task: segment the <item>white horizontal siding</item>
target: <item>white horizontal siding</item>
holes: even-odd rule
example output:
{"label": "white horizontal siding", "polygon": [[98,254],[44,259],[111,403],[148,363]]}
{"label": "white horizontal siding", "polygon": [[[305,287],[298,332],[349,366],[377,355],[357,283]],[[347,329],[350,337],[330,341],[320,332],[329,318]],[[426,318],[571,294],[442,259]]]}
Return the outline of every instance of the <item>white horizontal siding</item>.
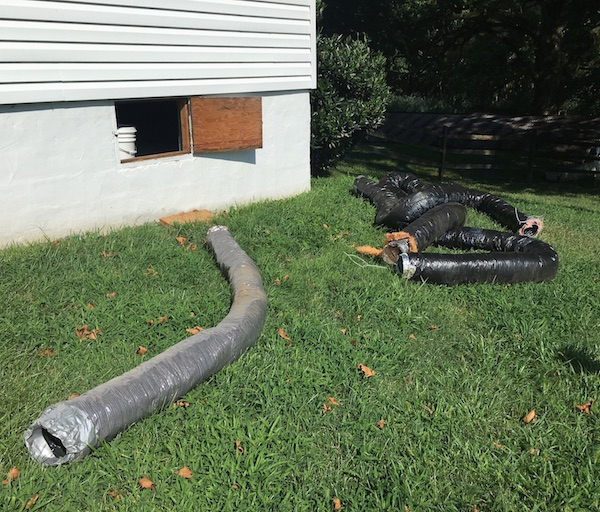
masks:
{"label": "white horizontal siding", "polygon": [[314,0],[265,1],[261,0],[77,0],[48,1],[28,0],[0,0],[0,104],[198,95],[221,93],[248,93],[279,90],[308,89],[316,85]]}

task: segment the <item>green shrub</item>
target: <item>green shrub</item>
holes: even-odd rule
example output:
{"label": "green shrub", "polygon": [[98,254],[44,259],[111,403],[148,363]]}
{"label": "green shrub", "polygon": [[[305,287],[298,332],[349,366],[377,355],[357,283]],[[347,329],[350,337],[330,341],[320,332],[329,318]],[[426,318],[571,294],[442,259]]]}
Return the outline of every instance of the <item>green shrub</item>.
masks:
{"label": "green shrub", "polygon": [[364,136],[367,130],[375,128],[381,124],[390,98],[390,90],[386,82],[386,61],[383,55],[371,50],[366,40],[337,36],[324,36],[320,34],[317,39],[318,71],[317,89],[311,93],[312,116],[311,127],[311,167],[314,175],[323,175],[352,148],[354,144]]}

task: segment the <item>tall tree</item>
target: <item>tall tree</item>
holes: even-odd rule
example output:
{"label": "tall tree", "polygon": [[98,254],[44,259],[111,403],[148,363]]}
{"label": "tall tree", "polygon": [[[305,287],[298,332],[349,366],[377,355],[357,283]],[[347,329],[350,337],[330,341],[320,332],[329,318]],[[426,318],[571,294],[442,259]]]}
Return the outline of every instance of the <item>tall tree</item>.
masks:
{"label": "tall tree", "polygon": [[392,66],[388,75],[393,84],[407,93],[416,93],[442,99],[458,107],[496,109],[536,113],[553,112],[565,106],[589,105],[597,88],[595,79],[600,73],[600,11],[594,2],[587,0],[326,0],[327,8],[323,24],[326,31],[330,26],[343,33],[366,32],[376,48],[384,52]]}

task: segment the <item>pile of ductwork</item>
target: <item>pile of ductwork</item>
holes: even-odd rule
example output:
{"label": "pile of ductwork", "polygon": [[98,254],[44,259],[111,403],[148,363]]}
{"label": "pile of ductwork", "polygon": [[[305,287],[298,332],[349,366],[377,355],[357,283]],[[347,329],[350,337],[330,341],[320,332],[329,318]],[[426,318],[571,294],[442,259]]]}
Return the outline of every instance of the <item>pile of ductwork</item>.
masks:
{"label": "pile of ductwork", "polygon": [[[553,279],[558,269],[558,256],[550,245],[534,238],[542,231],[542,221],[521,212],[501,198],[488,193],[469,189],[457,184],[432,185],[408,172],[392,172],[377,182],[362,176],[354,180],[354,195],[367,199],[376,207],[375,224],[384,227],[388,232],[380,256],[388,263],[396,266],[398,273],[405,278],[439,284],[540,282]],[[509,231],[465,227],[468,207],[483,213]],[[423,253],[430,246],[465,251],[461,253]]]}

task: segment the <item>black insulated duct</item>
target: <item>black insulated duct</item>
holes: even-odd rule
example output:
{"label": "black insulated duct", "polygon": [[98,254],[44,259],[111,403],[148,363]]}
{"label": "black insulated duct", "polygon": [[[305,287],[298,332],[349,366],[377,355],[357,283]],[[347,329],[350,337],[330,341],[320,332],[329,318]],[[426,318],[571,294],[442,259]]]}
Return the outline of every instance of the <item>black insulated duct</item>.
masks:
{"label": "black insulated duct", "polygon": [[[558,270],[558,255],[548,243],[530,238],[538,235],[542,228],[541,220],[524,214],[502,199],[489,193],[467,189],[459,185],[431,185],[410,173],[396,171],[376,182],[361,175],[354,181],[353,194],[369,200],[377,209],[375,223],[389,229],[381,256],[387,263],[396,265],[398,272],[405,278],[441,284],[539,282],[552,279]],[[467,217],[466,206],[476,209],[510,230],[513,233],[463,227]],[[443,254],[422,253],[430,244],[454,250],[490,251],[486,253]]]}

